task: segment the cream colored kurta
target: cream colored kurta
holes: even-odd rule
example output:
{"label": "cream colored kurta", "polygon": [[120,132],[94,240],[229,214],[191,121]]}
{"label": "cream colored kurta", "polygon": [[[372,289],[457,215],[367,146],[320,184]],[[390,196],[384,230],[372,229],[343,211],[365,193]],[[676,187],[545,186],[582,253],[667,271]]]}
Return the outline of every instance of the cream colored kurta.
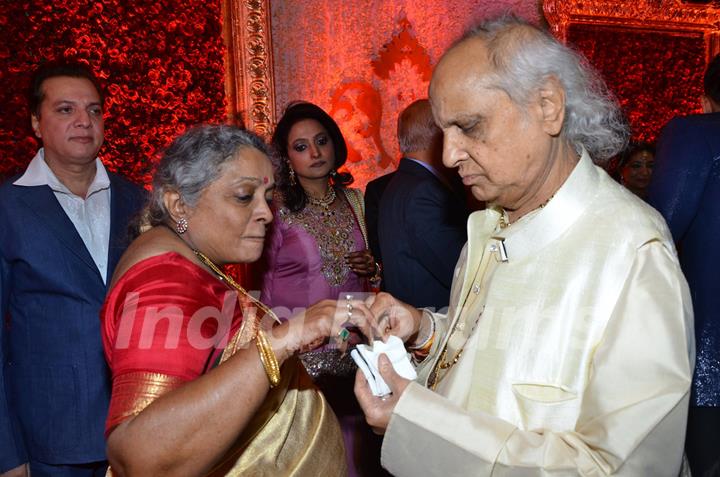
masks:
{"label": "cream colored kurta", "polygon": [[[677,476],[681,466],[689,392],[694,360],[691,300],[667,227],[657,212],[610,179],[585,153],[568,179],[547,206],[500,230],[498,210],[474,212],[468,223],[469,241],[458,262],[448,315],[435,315],[442,336],[418,371],[419,379],[409,385],[397,405],[384,438],[382,464],[397,476],[495,476],[580,475]],[[456,365],[440,371],[435,393],[426,386],[446,345],[446,362],[462,351]]]}

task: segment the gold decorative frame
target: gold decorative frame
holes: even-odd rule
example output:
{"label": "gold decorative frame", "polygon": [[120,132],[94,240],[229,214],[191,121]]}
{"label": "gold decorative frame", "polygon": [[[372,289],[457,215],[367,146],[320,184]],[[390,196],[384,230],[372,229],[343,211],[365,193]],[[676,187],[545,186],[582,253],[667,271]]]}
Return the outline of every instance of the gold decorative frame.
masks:
{"label": "gold decorative frame", "polygon": [[543,11],[555,36],[565,42],[570,24],[579,24],[610,25],[619,27],[702,35],[705,41],[707,60],[720,52],[720,8],[717,3],[707,4],[687,3],[680,0],[587,0],[580,2],[573,2],[565,0],[543,0]]}
{"label": "gold decorative frame", "polygon": [[243,124],[249,129],[266,138],[270,135],[275,121],[272,39],[270,21],[270,0],[223,0],[222,6],[223,22],[223,36],[226,47],[226,91],[228,114],[228,121],[234,124]]}

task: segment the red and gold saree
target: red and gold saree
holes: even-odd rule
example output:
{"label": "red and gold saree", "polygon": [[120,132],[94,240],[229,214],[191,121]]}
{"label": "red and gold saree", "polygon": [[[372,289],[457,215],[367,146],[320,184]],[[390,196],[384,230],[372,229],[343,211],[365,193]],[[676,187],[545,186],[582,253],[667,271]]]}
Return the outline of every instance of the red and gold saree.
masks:
{"label": "red and gold saree", "polygon": [[[113,377],[111,401],[106,430],[107,435],[121,422],[140,413],[157,398],[199,377],[215,366],[221,366],[242,344],[237,339],[243,317],[243,307],[236,291],[230,289],[208,272],[176,253],[167,253],[143,260],[130,268],[109,293],[102,311],[104,349]],[[269,392],[264,403],[248,427],[239,434],[235,445],[217,464],[211,475],[306,476],[325,475],[331,468],[334,475],[345,475],[346,467],[341,434],[337,420],[322,395],[314,386],[297,359],[290,359],[282,367],[280,384]]]}

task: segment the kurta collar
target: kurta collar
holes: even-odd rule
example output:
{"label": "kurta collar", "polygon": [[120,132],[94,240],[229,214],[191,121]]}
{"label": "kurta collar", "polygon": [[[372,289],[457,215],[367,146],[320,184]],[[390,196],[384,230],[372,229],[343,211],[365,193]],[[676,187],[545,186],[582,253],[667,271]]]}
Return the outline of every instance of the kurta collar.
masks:
{"label": "kurta collar", "polygon": [[598,172],[587,151],[583,148],[581,158],[565,182],[547,204],[529,217],[522,219],[500,231],[496,236],[504,238],[504,243],[509,261],[520,260],[539,251],[550,244],[567,231],[570,227],[588,207],[598,190]]}

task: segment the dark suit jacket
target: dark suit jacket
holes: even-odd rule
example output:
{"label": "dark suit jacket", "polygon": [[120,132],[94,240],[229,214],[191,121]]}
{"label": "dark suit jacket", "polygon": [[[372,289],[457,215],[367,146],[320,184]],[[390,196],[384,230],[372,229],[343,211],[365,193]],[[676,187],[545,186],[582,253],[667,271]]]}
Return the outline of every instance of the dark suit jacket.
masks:
{"label": "dark suit jacket", "polygon": [[696,353],[697,357],[691,400],[693,406],[720,406],[720,373],[717,368],[720,358],[720,244],[720,112],[675,118],[666,125],[659,137],[654,171],[648,193],[648,200],[665,218],[678,247],[680,262],[690,288],[695,316]]}
{"label": "dark suit jacket", "polygon": [[374,257],[378,262],[382,262],[382,259],[378,236],[378,217],[380,200],[385,189],[395,173],[391,172],[375,179],[369,182],[366,186],[364,197],[365,207],[365,213],[366,227],[369,245]]}
{"label": "dark suit jacket", "polygon": [[454,191],[444,184],[427,169],[411,160],[405,158],[400,161],[398,169],[383,193],[380,203],[378,226],[379,241],[382,252],[386,290],[397,298],[416,307],[433,307],[440,310],[448,305],[454,268],[467,238],[466,223],[468,214],[461,190]]}
{"label": "dark suit jacket", "polygon": [[[51,464],[72,464],[105,460],[104,428],[110,393],[110,380],[102,349],[99,314],[107,289],[87,248],[50,188],[46,186],[27,187],[15,186],[12,178],[0,186],[0,315],[3,319],[0,328],[0,356],[3,362],[0,377],[0,472],[32,459]],[[108,282],[128,241],[128,222],[144,203],[145,195],[140,188],[114,174],[109,174],[111,185],[111,220],[108,262]]]}

